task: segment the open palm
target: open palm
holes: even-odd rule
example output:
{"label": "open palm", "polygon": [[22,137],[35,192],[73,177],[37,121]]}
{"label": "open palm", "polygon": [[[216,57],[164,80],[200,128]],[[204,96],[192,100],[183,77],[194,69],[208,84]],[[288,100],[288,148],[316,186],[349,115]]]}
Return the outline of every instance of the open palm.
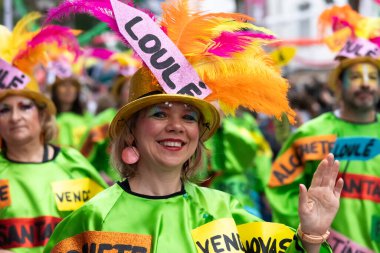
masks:
{"label": "open palm", "polygon": [[339,206],[340,195],[343,187],[343,178],[336,181],[339,169],[339,162],[334,160],[334,156],[330,153],[325,159],[321,161],[312,179],[311,185],[307,191],[305,185],[300,185],[299,207],[298,210],[301,223],[301,228],[304,233],[315,235],[323,235],[329,228],[338,210]]}

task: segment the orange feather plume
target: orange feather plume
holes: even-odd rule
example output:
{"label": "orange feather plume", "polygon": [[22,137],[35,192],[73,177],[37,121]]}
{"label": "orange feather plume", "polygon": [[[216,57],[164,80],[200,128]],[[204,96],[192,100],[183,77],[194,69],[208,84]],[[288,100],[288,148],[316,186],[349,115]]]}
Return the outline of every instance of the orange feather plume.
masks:
{"label": "orange feather plume", "polygon": [[[287,98],[289,85],[286,79],[282,78],[276,65],[272,58],[260,46],[276,41],[272,39],[273,33],[267,29],[251,24],[252,18],[243,14],[229,13],[205,13],[193,11],[189,8],[187,0],[181,1],[170,1],[162,5],[163,11],[163,18],[161,22],[162,29],[166,32],[169,38],[173,41],[196,70],[200,77],[213,92],[205,99],[211,101],[215,100],[219,102],[223,111],[227,114],[233,114],[241,105],[251,110],[275,116],[279,121],[284,113],[291,123],[295,122],[295,112],[290,108]],[[214,54],[208,50],[215,44],[215,38],[221,38],[222,32],[229,32],[236,35],[227,38],[244,36],[244,43],[235,51],[231,49],[231,53],[224,56]],[[247,36],[246,30],[255,33]]]}

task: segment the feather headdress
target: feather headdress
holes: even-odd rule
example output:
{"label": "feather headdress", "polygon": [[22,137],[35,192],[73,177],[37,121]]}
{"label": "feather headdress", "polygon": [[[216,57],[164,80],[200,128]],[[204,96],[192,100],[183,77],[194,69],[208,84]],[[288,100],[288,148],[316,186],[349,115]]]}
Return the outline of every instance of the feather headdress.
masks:
{"label": "feather headdress", "polygon": [[[332,33],[331,38],[335,38],[335,40],[339,42],[341,48],[347,40],[351,39],[360,38],[365,39],[371,42],[377,44],[380,48],[380,18],[372,18],[363,16],[358,13],[354,10],[348,5],[342,6],[334,6],[322,12],[319,18],[319,29],[323,37],[329,33],[329,29]],[[339,46],[332,50],[336,51],[340,49]]]}
{"label": "feather headdress", "polygon": [[[56,109],[52,101],[41,93],[39,85],[34,77],[34,71],[40,64],[46,66],[53,57],[61,55],[64,51],[68,50],[72,52],[77,56],[80,52],[79,45],[72,31],[68,28],[51,25],[37,31],[31,31],[28,26],[34,21],[42,16],[38,13],[34,12],[27,15],[18,22],[14,28],[13,33],[4,26],[0,25],[0,55],[2,67],[9,68],[13,71],[4,73],[3,78],[20,71],[26,75],[22,75],[20,81],[26,76],[25,82],[21,82],[21,86],[15,85],[2,85],[0,92],[0,100],[10,95],[18,95],[27,97],[32,99],[38,104],[45,107],[50,114],[55,114]],[[16,80],[17,76],[10,80]]]}
{"label": "feather headdress", "polygon": [[0,24],[0,54],[1,58],[21,70],[25,73],[33,77],[33,68],[39,64],[45,65],[53,58],[61,54],[63,50],[71,52],[77,57],[81,52],[80,48],[75,36],[75,32],[69,28],[55,25],[49,25],[38,31],[30,31],[28,27],[31,23],[41,17],[40,13],[34,12],[22,18],[16,25],[12,33],[5,27]]}
{"label": "feather headdress", "polygon": [[[163,14],[159,24],[161,28],[179,49],[197,72],[200,77],[213,92],[204,99],[208,101],[215,100],[219,101],[223,110],[227,113],[233,113],[240,105],[252,110],[272,115],[280,119],[284,112],[292,123],[294,120],[295,112],[289,107],[287,99],[288,82],[282,78],[270,56],[262,49],[263,45],[276,41],[274,34],[267,29],[251,24],[252,18],[246,15],[234,13],[204,13],[190,8],[187,0],[180,1],[168,1],[162,4]],[[87,13],[109,24],[110,28],[118,33],[115,18],[109,0],[90,0],[91,4],[87,4],[84,0],[68,0],[49,12],[47,22],[67,15],[71,13]]]}
{"label": "feather headdress", "polygon": [[319,24],[322,35],[326,35],[329,28],[332,30],[332,35],[325,37],[324,40],[329,47],[333,52],[337,52],[335,59],[339,60],[339,64],[330,74],[328,82],[330,87],[333,89],[337,89],[337,84],[342,72],[348,67],[353,64],[367,62],[372,63],[380,69],[380,18],[369,18],[361,15],[355,11],[350,6],[346,5],[339,7],[335,6],[326,10],[320,15]]}

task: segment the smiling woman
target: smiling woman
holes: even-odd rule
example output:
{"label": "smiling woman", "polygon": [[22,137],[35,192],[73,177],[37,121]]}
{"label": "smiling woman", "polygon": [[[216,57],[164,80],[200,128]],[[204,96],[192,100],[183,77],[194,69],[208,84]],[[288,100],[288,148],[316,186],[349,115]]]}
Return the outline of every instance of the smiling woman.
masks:
{"label": "smiling woman", "polygon": [[[139,252],[202,252],[212,252],[211,249],[235,247],[242,251],[247,246],[240,243],[235,235],[234,224],[240,225],[260,219],[246,212],[236,200],[227,194],[218,191],[197,186],[189,180],[198,167],[202,153],[203,143],[212,135],[219,125],[219,114],[216,108],[207,101],[186,95],[165,93],[150,74],[145,69],[141,69],[132,77],[129,95],[129,103],[121,108],[111,123],[109,133],[111,139],[112,161],[124,180],[114,185],[90,201],[59,224],[44,252],[78,252],[91,246],[95,249],[135,249]],[[315,231],[310,234],[322,235],[313,237],[303,233],[301,238],[292,241],[292,237],[286,239],[287,245],[279,245],[283,249],[288,248],[288,253],[304,247],[309,252],[325,252],[328,246],[319,247],[328,233],[323,235],[337,208],[342,181],[335,182],[338,165],[331,155],[321,165],[315,179],[315,186],[307,190],[301,187],[301,202],[300,217],[304,224],[301,231]],[[326,196],[329,200],[322,205],[318,196]],[[224,238],[227,242],[222,244],[217,238]],[[326,188],[320,185],[322,181],[330,186]],[[218,234],[233,235],[229,239]],[[307,203],[315,203],[312,207]]]}
{"label": "smiling woman", "polygon": [[[219,112],[210,101],[216,101],[222,108],[231,113],[241,105],[278,116],[285,112],[292,120],[293,114],[284,95],[288,86],[260,46],[260,42],[273,36],[254,31],[268,31],[246,22],[251,18],[241,14],[215,13],[200,14],[197,10],[191,10],[187,1],[168,1],[163,4],[164,12],[160,26],[156,26],[147,15],[120,1],[98,1],[70,0],[53,9],[48,20],[57,15],[67,16],[68,11],[86,11],[109,22],[112,28],[119,27],[119,31],[147,64],[132,75],[128,103],[119,109],[109,128],[113,161],[123,179],[95,197],[59,224],[45,249],[45,253],[103,251],[122,251],[159,253],[168,252],[192,253],[199,252],[233,252],[242,252],[253,247],[253,232],[260,234],[260,229],[247,229],[246,233],[237,229],[261,220],[243,209],[236,199],[226,193],[198,186],[189,180],[199,166],[203,143],[213,135],[220,124]],[[321,164],[313,179],[314,184],[307,190],[304,185],[300,185],[300,207],[299,214],[302,225],[296,237],[290,228],[283,226],[290,234],[278,247],[282,250],[287,247],[287,252],[325,252],[331,250],[324,240],[329,234],[327,230],[338,209],[340,193],[343,186],[342,180],[336,180],[339,163],[334,161],[333,155],[329,155]],[[244,240],[238,237],[247,234],[250,239]],[[269,233],[276,233],[278,229],[272,228]]]}

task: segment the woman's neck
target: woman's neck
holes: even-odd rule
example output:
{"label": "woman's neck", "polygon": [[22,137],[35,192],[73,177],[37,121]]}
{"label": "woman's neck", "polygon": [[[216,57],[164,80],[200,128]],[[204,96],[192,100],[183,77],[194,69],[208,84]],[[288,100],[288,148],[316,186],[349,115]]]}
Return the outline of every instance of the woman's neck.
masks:
{"label": "woman's neck", "polygon": [[128,180],[131,190],[136,193],[149,196],[166,196],[180,191],[182,187],[182,183],[180,177],[180,172],[176,171],[170,172],[164,171],[166,172],[160,172],[156,170],[138,169],[138,173],[132,178]]}
{"label": "woman's neck", "polygon": [[21,145],[11,145],[7,144],[6,155],[8,159],[19,162],[42,162],[44,154],[44,146],[39,140],[37,141],[32,141],[28,143]]}

